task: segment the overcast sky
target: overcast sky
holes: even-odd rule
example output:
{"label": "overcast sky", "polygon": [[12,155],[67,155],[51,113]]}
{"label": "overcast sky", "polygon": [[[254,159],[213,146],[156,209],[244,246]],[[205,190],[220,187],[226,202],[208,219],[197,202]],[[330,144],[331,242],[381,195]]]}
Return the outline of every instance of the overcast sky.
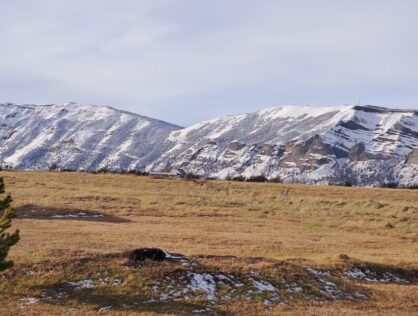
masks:
{"label": "overcast sky", "polygon": [[242,0],[70,0],[0,0],[0,100],[21,103],[57,103],[71,101],[88,104],[107,105],[183,125],[218,116],[253,111],[271,106],[289,104],[334,105],[339,104],[371,104],[400,108],[418,108],[418,1],[414,0],[262,0],[258,1]]}

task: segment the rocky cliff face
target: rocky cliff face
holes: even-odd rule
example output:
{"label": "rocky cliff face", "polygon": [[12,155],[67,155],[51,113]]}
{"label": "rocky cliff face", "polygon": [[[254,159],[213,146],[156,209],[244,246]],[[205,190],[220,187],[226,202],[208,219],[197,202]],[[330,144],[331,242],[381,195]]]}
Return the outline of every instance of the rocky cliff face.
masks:
{"label": "rocky cliff face", "polygon": [[411,151],[407,158],[406,163],[409,164],[417,164],[418,166],[418,148],[415,148],[415,149]]}
{"label": "rocky cliff face", "polygon": [[4,162],[18,168],[49,168],[53,165],[63,169],[73,169],[96,170],[102,168],[117,170],[159,171],[177,169],[196,175],[215,178],[254,177],[262,175],[268,178],[311,183],[338,183],[349,182],[355,185],[376,185],[395,182],[402,186],[418,185],[418,112],[413,110],[394,110],[370,106],[346,106],[328,107],[288,106],[265,109],[257,112],[218,118],[202,122],[186,128],[106,107],[83,106],[72,104],[41,106],[5,104],[0,106],[0,153]]}

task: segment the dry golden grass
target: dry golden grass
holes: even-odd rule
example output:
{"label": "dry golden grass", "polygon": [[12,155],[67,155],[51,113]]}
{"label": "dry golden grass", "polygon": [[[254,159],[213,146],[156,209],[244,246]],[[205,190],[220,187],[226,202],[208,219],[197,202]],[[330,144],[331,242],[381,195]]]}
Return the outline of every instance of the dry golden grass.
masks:
{"label": "dry golden grass", "polygon": [[[308,260],[318,267],[332,267],[339,263],[338,254],[345,254],[360,261],[379,263],[407,269],[418,269],[418,190],[377,189],[298,185],[210,181],[201,185],[190,181],[155,179],[130,175],[36,172],[2,172],[8,192],[12,194],[19,216],[14,225],[21,230],[21,240],[11,253],[11,258],[15,260],[17,270],[27,264],[48,266],[48,262],[62,262],[66,266],[74,257],[120,253],[133,248],[152,246],[189,256],[207,255],[246,258],[259,257],[290,262],[299,259]],[[264,312],[270,314],[341,315],[374,314],[405,314],[418,313],[418,287],[414,285],[386,285],[370,284],[371,297],[366,303],[352,304],[344,303],[280,306]],[[0,312],[15,311],[32,315],[61,314],[65,311],[75,315],[92,315],[97,313],[87,302],[66,306],[35,304],[22,310],[14,300],[19,294],[28,292],[28,281],[17,282],[13,286],[2,284],[0,294],[4,302]],[[125,222],[37,218],[37,214],[55,214],[65,210],[98,212],[125,220]],[[240,302],[226,306],[223,313],[242,314],[261,313],[261,308]],[[112,311],[117,316],[131,313],[152,314],[177,313],[163,308],[137,311]],[[228,270],[230,263],[215,262],[211,263]],[[43,279],[37,281],[37,285],[50,282]],[[285,198],[283,192],[289,188],[289,197]],[[6,294],[12,288],[13,296]]]}

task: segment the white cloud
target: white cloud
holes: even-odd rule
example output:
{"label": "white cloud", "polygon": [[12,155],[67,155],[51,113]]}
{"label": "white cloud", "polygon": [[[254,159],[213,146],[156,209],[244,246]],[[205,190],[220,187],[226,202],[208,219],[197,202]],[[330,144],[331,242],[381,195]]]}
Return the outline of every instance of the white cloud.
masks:
{"label": "white cloud", "polygon": [[301,103],[326,104],[356,102],[360,97],[364,102],[399,107],[418,107],[418,92],[414,84],[418,81],[418,31],[418,4],[414,1],[377,0],[325,1],[294,0],[290,1],[194,1],[190,0],[150,1],[111,0],[70,1],[0,1],[0,99],[19,102],[59,102],[68,100],[116,106],[147,115],[152,115],[183,124],[211,116],[255,109],[277,103]]}

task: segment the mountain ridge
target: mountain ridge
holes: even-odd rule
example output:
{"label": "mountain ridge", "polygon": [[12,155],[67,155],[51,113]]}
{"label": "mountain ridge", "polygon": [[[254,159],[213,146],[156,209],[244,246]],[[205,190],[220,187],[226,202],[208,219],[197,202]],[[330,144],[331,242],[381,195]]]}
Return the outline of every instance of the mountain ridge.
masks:
{"label": "mountain ridge", "polygon": [[225,116],[206,120],[184,128],[177,125],[110,107],[85,105],[70,102],[50,105],[22,105],[10,103],[0,104],[0,155],[4,162],[20,169],[47,169],[53,166],[57,168],[92,171],[107,169],[116,171],[131,170],[154,172],[178,170],[185,173],[214,178],[248,178],[260,176],[287,182],[322,183],[336,183],[349,182],[355,185],[378,185],[394,181],[401,186],[418,185],[418,167],[415,163],[418,150],[418,110],[392,109],[373,106],[345,105],[321,107],[292,105],[266,108],[255,112]]}

